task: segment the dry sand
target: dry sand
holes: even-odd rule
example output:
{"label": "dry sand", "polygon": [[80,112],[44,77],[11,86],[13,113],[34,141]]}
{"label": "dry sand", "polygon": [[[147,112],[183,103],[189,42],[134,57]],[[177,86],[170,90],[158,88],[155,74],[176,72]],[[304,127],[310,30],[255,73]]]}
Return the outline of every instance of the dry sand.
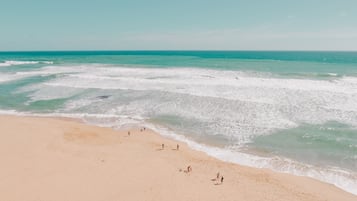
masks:
{"label": "dry sand", "polygon": [[[203,153],[189,149],[185,144],[180,144],[180,150],[175,150],[177,142],[162,137],[148,130],[140,132],[140,128],[130,130],[130,137],[127,131],[114,131],[110,129],[86,125],[78,122],[62,119],[5,116],[0,116],[0,201],[152,201],[177,201],[181,200],[204,201],[220,201],[229,200],[256,201],[280,200],[284,201],[305,200],[317,201],[321,200],[342,201],[357,200],[357,196],[345,192],[331,185],[307,178],[272,172],[268,170],[251,168],[223,162],[210,157]],[[215,185],[214,179],[218,171],[225,177],[223,185]],[[192,168],[192,172],[188,173],[183,172],[189,164]],[[164,151],[160,148],[165,143]]]}

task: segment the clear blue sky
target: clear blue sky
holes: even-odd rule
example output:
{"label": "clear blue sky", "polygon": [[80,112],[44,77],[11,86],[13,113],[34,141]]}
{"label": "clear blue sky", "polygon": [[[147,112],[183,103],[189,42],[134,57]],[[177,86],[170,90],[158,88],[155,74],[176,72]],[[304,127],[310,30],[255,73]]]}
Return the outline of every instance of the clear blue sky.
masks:
{"label": "clear blue sky", "polygon": [[0,0],[0,51],[13,50],[96,50],[175,49],[192,49],[265,50],[357,50],[357,0],[191,0],[20,0]]}

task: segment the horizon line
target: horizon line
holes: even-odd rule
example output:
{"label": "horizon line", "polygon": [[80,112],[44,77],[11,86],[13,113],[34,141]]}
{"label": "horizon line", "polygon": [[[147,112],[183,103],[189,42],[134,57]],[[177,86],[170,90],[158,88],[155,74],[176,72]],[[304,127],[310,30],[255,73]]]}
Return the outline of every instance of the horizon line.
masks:
{"label": "horizon line", "polygon": [[224,52],[222,51],[229,52],[357,52],[357,48],[356,50],[268,50],[270,49],[262,50],[247,50],[241,49],[233,50],[229,49],[225,50],[226,49],[212,50],[214,49],[209,50],[205,49],[206,50],[196,49],[193,50],[177,49],[157,50],[153,49],[145,49],[127,50],[123,49],[113,50],[97,49],[99,50],[83,50],[77,49],[79,50],[0,50],[0,53],[10,53],[31,52],[172,52],[176,51],[189,52],[195,52],[199,51],[204,52]]}

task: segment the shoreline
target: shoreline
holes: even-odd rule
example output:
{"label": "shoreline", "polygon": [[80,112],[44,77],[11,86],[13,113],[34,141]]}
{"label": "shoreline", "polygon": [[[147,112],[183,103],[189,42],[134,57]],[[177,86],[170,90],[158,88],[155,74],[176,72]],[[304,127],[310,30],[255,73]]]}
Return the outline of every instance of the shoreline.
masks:
{"label": "shoreline", "polygon": [[[0,189],[4,189],[4,193],[0,193],[0,200],[120,200],[270,200],[356,200],[357,197],[330,184],[321,182],[311,178],[295,176],[290,174],[273,172],[272,170],[248,167],[222,161],[190,148],[185,144],[162,136],[150,130],[140,131],[140,128],[119,131],[108,128],[93,126],[71,118],[31,117],[8,115],[0,115],[0,127],[1,133],[0,148],[3,161],[3,171],[0,171]],[[215,185],[216,181],[211,181],[218,171],[225,177],[222,185]],[[192,166],[192,172],[188,173],[183,172],[188,166]],[[176,150],[177,143],[181,149]],[[163,150],[161,144],[165,145]]]}

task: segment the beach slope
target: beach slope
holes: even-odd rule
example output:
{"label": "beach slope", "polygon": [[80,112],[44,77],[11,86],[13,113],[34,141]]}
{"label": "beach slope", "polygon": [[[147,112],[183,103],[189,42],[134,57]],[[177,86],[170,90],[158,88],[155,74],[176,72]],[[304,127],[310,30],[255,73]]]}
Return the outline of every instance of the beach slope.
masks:
{"label": "beach slope", "polygon": [[[357,196],[345,192],[331,185],[308,178],[273,172],[269,170],[251,168],[223,162],[210,157],[203,153],[189,149],[186,145],[180,144],[179,150],[176,150],[178,142],[164,138],[148,129],[141,131],[141,128],[119,131],[87,125],[73,120],[63,119],[32,117],[0,116],[0,200],[9,201],[114,201],[122,200],[129,201],[169,201],[190,200],[221,201],[230,200],[259,201],[263,200],[286,201],[317,201],[321,200],[342,201],[357,201]],[[224,176],[223,184],[214,180],[217,172]],[[192,166],[192,172],[186,172],[188,166]]]}

